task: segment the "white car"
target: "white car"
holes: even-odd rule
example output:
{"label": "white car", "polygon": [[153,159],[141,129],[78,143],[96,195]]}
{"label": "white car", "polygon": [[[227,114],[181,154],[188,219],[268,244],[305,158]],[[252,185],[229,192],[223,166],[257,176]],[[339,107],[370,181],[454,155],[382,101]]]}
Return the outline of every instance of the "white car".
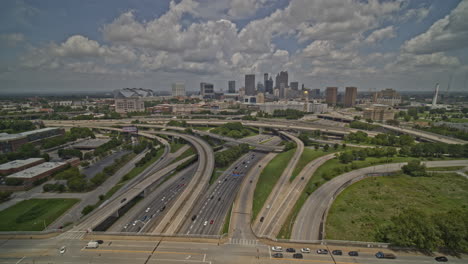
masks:
{"label": "white car", "polygon": [[205,221],[204,224],[204,226],[207,226],[208,222],[209,221]]}
{"label": "white car", "polygon": [[135,226],[137,222],[138,221],[134,221],[133,224],[133,226]]}
{"label": "white car", "polygon": [[301,251],[303,253],[309,253],[312,251],[308,248],[302,248]]}
{"label": "white car", "polygon": [[272,251],[277,252],[282,252],[283,250],[281,246],[273,246],[271,249]]}
{"label": "white car", "polygon": [[60,249],[60,254],[64,254],[66,250],[66,247],[64,246],[63,245]]}
{"label": "white car", "polygon": [[145,211],[147,214],[149,212],[150,208],[149,206]]}

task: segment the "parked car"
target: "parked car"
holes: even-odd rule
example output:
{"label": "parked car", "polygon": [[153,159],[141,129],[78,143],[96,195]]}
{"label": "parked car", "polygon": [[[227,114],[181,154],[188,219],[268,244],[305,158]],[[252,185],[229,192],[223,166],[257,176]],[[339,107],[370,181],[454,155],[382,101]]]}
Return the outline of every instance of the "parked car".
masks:
{"label": "parked car", "polygon": [[438,262],[446,262],[449,260],[444,256],[437,256],[439,257],[435,257],[435,260]]}
{"label": "parked car", "polygon": [[281,246],[273,246],[271,249],[272,251],[277,252],[282,252],[283,250]]}
{"label": "parked car", "polygon": [[332,253],[334,255],[342,255],[342,250],[333,250]]}
{"label": "parked car", "polygon": [[328,254],[328,250],[324,249],[319,249],[315,252],[317,252],[317,254]]}
{"label": "parked car", "polygon": [[283,258],[283,254],[281,253],[275,253],[271,256],[273,256],[273,258]]}
{"label": "parked car", "polygon": [[292,253],[295,253],[297,251],[293,248],[288,248],[287,247],[286,252]]}
{"label": "parked car", "polygon": [[294,255],[293,253],[293,258],[298,259],[302,259],[303,257],[304,256],[300,253],[295,253]]}
{"label": "parked car", "polygon": [[378,258],[394,259],[396,259],[396,256],[394,254],[390,253],[385,253],[378,251],[380,252],[378,252],[374,255]]}
{"label": "parked car", "polygon": [[308,248],[302,248],[301,251],[303,253],[309,253],[312,251]]}
{"label": "parked car", "polygon": [[360,254],[356,251],[351,251],[347,253],[349,254],[347,255],[352,256],[357,256]]}

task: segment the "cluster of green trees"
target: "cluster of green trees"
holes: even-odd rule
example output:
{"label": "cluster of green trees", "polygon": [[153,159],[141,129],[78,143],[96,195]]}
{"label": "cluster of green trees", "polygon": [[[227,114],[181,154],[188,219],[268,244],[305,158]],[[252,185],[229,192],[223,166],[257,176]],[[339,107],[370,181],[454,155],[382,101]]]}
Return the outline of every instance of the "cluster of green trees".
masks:
{"label": "cluster of green trees", "polygon": [[68,132],[66,132],[64,136],[60,136],[43,140],[42,143],[42,147],[46,149],[58,146],[64,144],[68,142],[74,141],[80,138],[86,138],[88,137],[95,138],[95,136],[91,129],[87,128],[78,127],[74,127]]}
{"label": "cluster of green trees", "polygon": [[142,152],[147,148],[149,148],[153,147],[153,143],[150,141],[146,140],[142,140],[141,142],[134,146],[133,147],[133,152],[136,154],[138,154]]}
{"label": "cluster of green trees", "polygon": [[345,137],[345,141],[359,143],[368,143],[383,146],[393,146],[397,147],[404,146],[411,146],[415,144],[415,140],[412,136],[404,134],[400,136],[398,136],[391,134],[379,134],[374,137],[368,137],[367,133],[360,131],[354,133],[352,132]]}
{"label": "cluster of green trees", "polygon": [[46,192],[59,192],[61,193],[66,191],[67,189],[67,188],[64,184],[56,183],[54,184],[47,184],[43,185],[43,191]]}
{"label": "cluster of green trees", "polygon": [[15,152],[11,152],[3,154],[0,154],[0,164],[1,164],[18,159],[24,159],[37,157],[41,157],[45,159],[47,161],[49,160],[49,156],[47,153],[41,154],[39,150],[33,145],[30,142],[19,147],[19,149]]}
{"label": "cluster of green trees", "polygon": [[106,152],[119,146],[124,142],[122,140],[115,137],[113,137],[110,141],[100,146],[93,151],[93,155],[96,156],[104,155]]}
{"label": "cluster of green trees", "polygon": [[384,147],[382,148],[363,148],[359,150],[355,150],[349,151],[344,152],[339,155],[338,158],[341,162],[346,164],[356,160],[364,160],[368,157],[392,157],[394,156],[398,153],[395,147]]}
{"label": "cluster of green trees", "polygon": [[365,130],[369,130],[370,131],[375,129],[379,127],[378,125],[375,125],[363,122],[357,121],[352,121],[350,124],[350,128],[361,129]]}
{"label": "cluster of green trees", "polygon": [[425,157],[430,157],[428,158],[434,157],[438,158],[443,156],[458,157],[468,157],[468,144],[463,145],[459,144],[434,143],[433,143],[421,143],[411,146],[403,146],[398,153],[402,156]]}
{"label": "cluster of green trees", "polygon": [[379,241],[390,243],[396,246],[407,247],[414,247],[427,250],[435,250],[439,248],[444,248],[456,253],[464,252],[468,251],[468,210],[464,209],[462,210],[455,210],[444,212],[439,212],[431,215],[419,210],[406,210],[397,216],[392,217],[389,222],[379,227],[376,238]]}
{"label": "cluster of green trees", "polygon": [[175,120],[171,120],[166,124],[169,126],[185,127],[188,127],[188,125],[186,121],[185,120],[179,121]]}
{"label": "cluster of green trees", "polygon": [[4,120],[0,120],[0,133],[8,133],[10,134],[33,130],[36,128],[32,122],[31,121],[21,120],[10,119],[6,119]]}
{"label": "cluster of green trees", "polygon": [[230,147],[229,149],[219,152],[215,153],[215,165],[218,167],[222,167],[226,166],[237,159],[241,157],[241,156],[249,151],[249,147],[248,144],[239,144],[241,145]]}
{"label": "cluster of green trees", "polygon": [[3,202],[9,200],[12,193],[13,192],[2,192],[4,191],[0,192],[0,202]]}
{"label": "cluster of green trees", "polygon": [[249,135],[250,133],[249,129],[248,128],[243,126],[242,123],[238,122],[234,122],[230,123],[227,123],[211,130],[211,132],[222,135],[234,138],[241,138]]}
{"label": "cluster of green trees", "polygon": [[422,177],[427,176],[426,169],[425,165],[423,164],[418,160],[411,160],[413,161],[409,161],[408,164],[403,166],[402,169],[403,172],[408,175],[416,177]]}
{"label": "cluster of green trees", "polygon": [[134,165],[137,166],[143,166],[154,157],[156,157],[158,154],[158,150],[154,149],[156,148],[151,148],[151,150],[139,161]]}
{"label": "cluster of green trees", "polygon": [[293,149],[297,147],[295,142],[291,141],[282,141],[282,143],[284,146],[284,151],[287,151]]}
{"label": "cluster of green trees", "polygon": [[[85,175],[81,174],[78,169],[77,167],[69,167],[69,168],[62,171],[56,174],[55,175],[55,179],[60,180],[66,180],[67,182],[67,189],[71,191],[72,192],[83,192],[87,190],[88,186],[87,179],[86,181]],[[43,190],[46,191],[46,189]]]}
{"label": "cluster of green trees", "polygon": [[449,127],[444,125],[438,126],[433,125],[429,127],[424,127],[417,125],[414,128],[425,131],[442,135],[457,138],[464,140],[468,140],[468,133],[458,129]]}
{"label": "cluster of green trees", "polygon": [[69,148],[67,149],[59,149],[58,152],[59,157],[66,159],[74,157],[80,158],[78,159],[82,160],[83,158],[83,154],[80,150],[76,149]]}

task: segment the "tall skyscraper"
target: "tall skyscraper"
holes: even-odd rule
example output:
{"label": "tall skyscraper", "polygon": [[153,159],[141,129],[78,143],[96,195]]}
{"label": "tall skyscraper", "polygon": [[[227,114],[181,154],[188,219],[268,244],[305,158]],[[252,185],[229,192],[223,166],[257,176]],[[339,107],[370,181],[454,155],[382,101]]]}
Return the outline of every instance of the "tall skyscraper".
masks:
{"label": "tall skyscraper", "polygon": [[345,93],[344,106],[347,107],[353,107],[355,104],[357,93],[357,88],[355,87],[346,87]]}
{"label": "tall skyscraper", "polygon": [[266,88],[266,83],[268,80],[268,73],[264,73],[264,85]]}
{"label": "tall skyscraper", "polygon": [[186,96],[185,85],[186,84],[182,83],[177,82],[172,84],[172,96],[175,97],[181,97]]}
{"label": "tall skyscraper", "polygon": [[337,101],[337,97],[338,87],[327,87],[325,91],[326,97],[326,103],[330,105],[336,105]]}
{"label": "tall skyscraper", "polygon": [[310,93],[312,98],[316,99],[320,98],[320,89],[312,89]]}
{"label": "tall skyscraper", "polygon": [[257,85],[257,93],[263,93],[265,92],[265,88],[263,83],[262,82],[258,82]]}
{"label": "tall skyscraper", "polygon": [[291,82],[290,84],[290,88],[295,91],[298,91],[299,85],[299,83],[297,82]]}
{"label": "tall skyscraper", "polygon": [[280,83],[279,92],[279,98],[285,98],[286,94],[286,90],[287,88],[285,84],[284,83]]}
{"label": "tall skyscraper", "polygon": [[281,89],[280,88],[280,84],[283,83],[285,88],[289,87],[288,86],[288,72],[286,71],[281,71],[276,77],[276,84],[275,88]]}
{"label": "tall skyscraper", "polygon": [[245,75],[245,95],[256,95],[255,86],[255,74],[249,74]]}
{"label": "tall skyscraper", "polygon": [[228,93],[236,93],[236,87],[235,82],[233,79],[232,81],[228,81]]}
{"label": "tall skyscraper", "polygon": [[203,98],[213,98],[214,96],[214,85],[210,83],[206,83],[202,82],[201,84],[200,82],[200,93]]}
{"label": "tall skyscraper", "polygon": [[265,81],[265,92],[271,94],[273,94],[273,80],[271,76],[269,79]]}

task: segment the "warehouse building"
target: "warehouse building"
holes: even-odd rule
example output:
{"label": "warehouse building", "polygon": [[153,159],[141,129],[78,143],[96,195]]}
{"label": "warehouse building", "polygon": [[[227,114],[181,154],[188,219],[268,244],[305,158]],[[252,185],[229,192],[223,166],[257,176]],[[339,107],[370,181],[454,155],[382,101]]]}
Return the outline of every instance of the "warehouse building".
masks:
{"label": "warehouse building", "polygon": [[0,175],[6,175],[10,174],[27,169],[28,168],[35,166],[44,162],[44,158],[28,158],[30,159],[20,160],[16,160],[5,163],[0,165]]}

